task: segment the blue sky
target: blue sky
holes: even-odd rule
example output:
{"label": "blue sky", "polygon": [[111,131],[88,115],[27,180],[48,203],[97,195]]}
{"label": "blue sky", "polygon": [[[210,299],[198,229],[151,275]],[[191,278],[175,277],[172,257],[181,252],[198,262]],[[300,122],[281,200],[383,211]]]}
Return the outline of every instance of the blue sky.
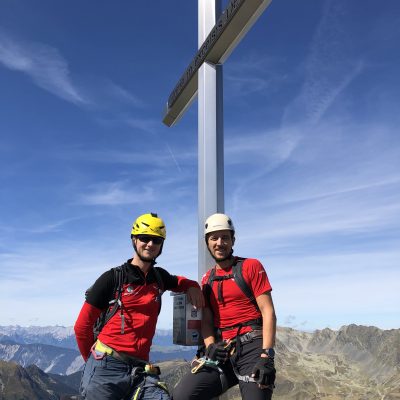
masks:
{"label": "blue sky", "polygon": [[[162,124],[162,112],[168,96],[197,50],[197,1],[142,2],[123,1],[103,2],[3,0],[0,5],[0,202],[0,325],[73,325],[84,299],[84,292],[103,271],[128,259],[133,254],[129,237],[131,224],[137,215],[154,210],[166,220],[168,237],[159,263],[172,273],[197,278],[197,103],[193,104],[180,122],[170,129]],[[236,254],[262,260],[271,281],[279,325],[304,329],[335,328],[352,323],[399,329],[400,235],[400,77],[399,72],[400,4],[397,0],[352,2],[346,0],[305,2],[274,0],[224,65],[225,183],[225,210],[233,218],[237,231]],[[171,297],[165,293],[158,327],[172,328]]]}

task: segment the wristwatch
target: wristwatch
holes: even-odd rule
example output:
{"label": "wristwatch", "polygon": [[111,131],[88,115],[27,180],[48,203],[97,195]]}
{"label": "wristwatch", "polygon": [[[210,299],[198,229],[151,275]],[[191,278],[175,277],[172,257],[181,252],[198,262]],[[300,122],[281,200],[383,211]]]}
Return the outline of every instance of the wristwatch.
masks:
{"label": "wristwatch", "polygon": [[273,348],[265,348],[267,349],[262,349],[262,354],[264,354],[268,356],[268,358],[274,359],[275,355],[275,352]]}

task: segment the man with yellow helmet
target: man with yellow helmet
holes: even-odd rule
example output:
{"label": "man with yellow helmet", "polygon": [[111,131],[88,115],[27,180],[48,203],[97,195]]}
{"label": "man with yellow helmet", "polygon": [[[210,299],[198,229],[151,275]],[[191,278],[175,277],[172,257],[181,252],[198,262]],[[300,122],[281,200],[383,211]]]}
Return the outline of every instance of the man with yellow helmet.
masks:
{"label": "man with yellow helmet", "polygon": [[[74,327],[78,346],[86,363],[81,384],[81,393],[86,400],[118,399],[131,398],[135,390],[142,390],[145,397],[163,400],[169,399],[167,392],[159,385],[157,373],[149,372],[149,354],[161,305],[161,294],[166,290],[177,292],[186,292],[189,300],[195,307],[202,308],[205,302],[198,283],[181,276],[172,275],[160,267],[155,267],[156,259],[161,253],[166,235],[166,229],[163,220],[153,213],[140,215],[133,224],[131,238],[135,252],[134,256],[121,266],[107,271],[100,276],[86,294],[86,299]],[[96,332],[97,325],[100,324],[100,329]]]}

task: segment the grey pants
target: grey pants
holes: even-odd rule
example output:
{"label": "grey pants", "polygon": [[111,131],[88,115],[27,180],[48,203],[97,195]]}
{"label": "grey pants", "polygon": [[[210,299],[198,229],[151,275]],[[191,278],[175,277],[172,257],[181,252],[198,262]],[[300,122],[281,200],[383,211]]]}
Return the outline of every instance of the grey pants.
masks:
{"label": "grey pants", "polygon": [[[271,400],[273,392],[270,388],[260,389],[256,383],[250,382],[238,381],[229,359],[222,367],[224,374],[225,383],[223,388],[221,376],[219,372],[214,368],[204,367],[194,374],[190,372],[183,377],[173,390],[173,400],[208,400],[211,398],[217,397],[229,388],[239,383],[241,394],[243,400]],[[253,368],[260,355],[260,350],[262,347],[262,338],[257,338],[249,342],[242,345],[241,354],[239,358],[235,363],[239,373],[242,375],[250,375]]]}
{"label": "grey pants", "polygon": [[137,400],[148,400],[152,399],[163,400],[171,400],[168,394],[163,388],[158,385],[159,379],[157,375],[149,375],[141,373],[132,377],[132,366],[107,355],[100,359],[95,359],[92,353],[86,363],[81,382],[81,394],[85,400],[130,400],[140,389]]}

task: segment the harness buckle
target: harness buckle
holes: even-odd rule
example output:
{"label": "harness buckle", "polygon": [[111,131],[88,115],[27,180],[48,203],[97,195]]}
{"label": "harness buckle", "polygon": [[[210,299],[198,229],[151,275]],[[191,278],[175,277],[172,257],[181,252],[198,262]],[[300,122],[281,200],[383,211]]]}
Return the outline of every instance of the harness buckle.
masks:
{"label": "harness buckle", "polygon": [[198,359],[194,359],[192,362],[192,366],[191,373],[195,374],[196,373],[204,366],[205,362],[205,358],[202,358]]}
{"label": "harness buckle", "polygon": [[161,373],[160,367],[157,365],[155,365],[150,363],[145,365],[145,372],[150,375],[155,375],[159,376]]}

